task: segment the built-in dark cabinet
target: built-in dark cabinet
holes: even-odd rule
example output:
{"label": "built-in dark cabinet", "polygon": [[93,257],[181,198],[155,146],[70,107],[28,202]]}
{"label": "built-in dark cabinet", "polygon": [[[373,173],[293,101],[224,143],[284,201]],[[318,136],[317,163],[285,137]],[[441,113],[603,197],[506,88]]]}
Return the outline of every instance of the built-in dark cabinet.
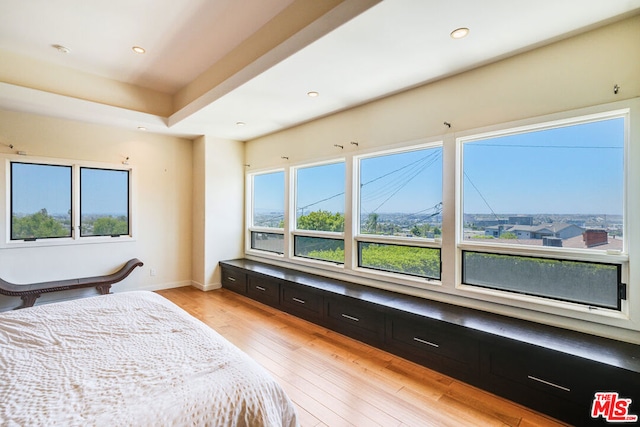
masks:
{"label": "built-in dark cabinet", "polygon": [[627,413],[640,416],[640,346],[563,329],[372,288],[245,259],[221,262],[223,287],[405,358],[574,425],[608,424],[603,417],[591,418],[591,410],[596,392],[615,392],[622,398],[631,400]]}
{"label": "built-in dark cabinet", "polygon": [[325,299],[326,314],[325,319],[325,325],[343,334],[375,346],[382,346],[384,342],[384,325],[385,318],[384,313],[379,306],[352,298],[341,296],[327,296]]}
{"label": "built-in dark cabinet", "polygon": [[231,267],[227,267],[222,269],[222,286],[235,292],[245,295],[247,294],[247,278],[246,271],[238,269]]}
{"label": "built-in dark cabinet", "polygon": [[277,307],[279,306],[280,286],[280,282],[276,280],[270,279],[260,276],[247,275],[247,296],[265,304]]}
{"label": "built-in dark cabinet", "polygon": [[324,309],[323,311],[324,299],[321,293],[310,289],[306,287],[295,284],[283,283],[281,287],[281,309],[289,313],[310,321],[322,324]]}
{"label": "built-in dark cabinet", "polygon": [[479,343],[476,337],[463,328],[415,315],[411,315],[395,310],[386,315],[386,335],[385,342],[387,349],[405,358],[452,376],[472,382],[479,375]]}

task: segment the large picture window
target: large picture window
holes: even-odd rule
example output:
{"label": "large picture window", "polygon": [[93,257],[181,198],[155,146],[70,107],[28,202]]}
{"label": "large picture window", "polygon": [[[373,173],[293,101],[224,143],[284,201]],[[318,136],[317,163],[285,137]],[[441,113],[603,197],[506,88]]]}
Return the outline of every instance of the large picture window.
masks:
{"label": "large picture window", "polygon": [[117,236],[129,234],[129,172],[124,170],[113,170],[82,167],[80,171],[80,224],[81,236]]}
{"label": "large picture window", "polygon": [[272,172],[252,175],[250,184],[252,189],[251,214],[251,237],[250,244],[252,249],[280,254],[284,254],[284,233],[285,191],[284,187],[285,181],[283,171]]}
{"label": "large picture window", "polygon": [[296,169],[296,217],[294,255],[297,256],[342,264],[344,263],[344,239],[343,235],[345,224],[345,166],[344,162],[335,163],[304,167]]}
{"label": "large picture window", "polygon": [[10,193],[11,197],[11,240],[30,240],[54,238],[71,237],[72,233],[72,167],[68,166],[12,162],[11,167]]}
{"label": "large picture window", "polygon": [[56,239],[56,244],[72,243],[84,238],[106,236],[115,237],[131,235],[131,217],[130,170],[90,167],[68,164],[56,164],[17,162],[9,161],[10,178],[8,188],[10,203],[10,241],[19,241],[26,242],[37,241],[41,244],[50,244]]}
{"label": "large picture window", "polygon": [[367,285],[398,288],[400,292],[439,292],[446,298],[465,298],[483,308],[496,304],[612,325],[635,310],[632,242],[637,238],[630,212],[638,211],[638,172],[631,167],[640,156],[633,131],[638,122],[637,102],[624,102],[574,111],[477,130],[457,130],[433,139],[401,143],[376,150],[368,145],[337,146],[338,157],[315,163],[284,165],[278,169],[248,175],[246,253],[276,260]]}
{"label": "large picture window", "polygon": [[[467,284],[609,308],[619,309],[620,258],[610,265],[611,257],[625,252],[624,184],[625,114],[613,114],[604,116],[583,118],[531,128],[509,130],[496,135],[467,138],[461,141],[462,159],[462,219],[460,241],[463,248],[477,248],[472,252],[463,252],[463,283]],[[594,259],[605,264],[585,263]],[[491,253],[499,248],[501,254]]]}
{"label": "large picture window", "polygon": [[440,249],[438,241],[442,236],[442,145],[438,144],[422,148],[359,158],[359,189],[358,266],[364,268],[440,280],[441,271]]}

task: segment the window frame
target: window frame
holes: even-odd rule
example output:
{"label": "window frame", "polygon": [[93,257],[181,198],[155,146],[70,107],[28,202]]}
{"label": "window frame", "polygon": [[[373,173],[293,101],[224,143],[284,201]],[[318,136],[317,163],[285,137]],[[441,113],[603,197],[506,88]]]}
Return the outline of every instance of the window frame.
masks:
{"label": "window frame", "polygon": [[[628,206],[629,190],[630,132],[632,111],[630,107],[618,108],[599,106],[582,110],[564,112],[554,115],[535,118],[518,123],[507,123],[483,130],[466,132],[455,139],[456,156],[455,175],[455,206],[456,214],[455,227],[456,271],[455,287],[464,295],[491,301],[497,301],[516,307],[522,306],[519,302],[532,303],[547,307],[560,307],[565,310],[594,312],[615,317],[627,317],[629,313],[628,299],[619,299],[619,310],[581,303],[571,302],[558,299],[525,294],[464,283],[462,277],[463,251],[503,255],[510,255],[543,259],[551,259],[620,265],[622,282],[628,284],[630,256],[628,252],[630,237],[628,232],[629,213]],[[521,245],[502,243],[488,243],[464,240],[464,185],[463,144],[469,142],[491,138],[594,122],[624,117],[623,178],[622,198],[623,204],[623,247],[621,251],[543,246]]]}
{"label": "window frame", "polygon": [[[287,235],[286,231],[288,222],[288,198],[287,194],[288,188],[288,175],[285,169],[280,167],[266,170],[247,173],[245,178],[246,198],[245,220],[248,225],[245,235],[245,253],[253,254],[270,257],[283,258],[287,247]],[[284,227],[280,228],[263,226],[254,226],[254,220],[255,194],[254,196],[255,187],[254,183],[255,176],[273,174],[272,173],[283,173],[284,189],[284,193],[283,197],[284,203],[283,207],[284,215]],[[283,252],[271,251],[253,247],[253,236],[260,233],[283,235]]]}
{"label": "window frame", "polygon": [[[286,253],[280,256],[248,249],[244,253],[249,258],[258,259],[350,281],[364,285],[448,302],[533,320],[544,323],[554,317],[557,324],[568,325],[586,322],[602,331],[612,328],[637,331],[640,324],[640,293],[636,292],[634,282],[640,281],[640,270],[634,267],[640,260],[640,253],[636,254],[634,242],[640,241],[640,227],[636,230],[629,227],[630,213],[640,211],[640,198],[633,198],[632,194],[640,194],[640,168],[630,169],[629,165],[640,164],[640,123],[640,97],[614,102],[520,119],[508,122],[500,122],[473,128],[461,126],[455,132],[451,131],[416,140],[383,144],[378,141],[370,141],[370,146],[357,145],[341,150],[340,155],[321,157],[314,163],[308,159],[290,163],[288,158],[271,166],[266,166],[261,171],[285,170],[285,191],[286,203],[284,236]],[[461,158],[458,139],[505,133],[515,128],[526,129],[539,128],[541,124],[576,122],[576,118],[607,118],[619,113],[629,114],[625,124],[624,172],[623,197],[626,245],[624,251],[595,253],[591,250],[576,249],[569,253],[550,246],[538,249],[535,257],[553,258],[610,264],[622,264],[621,281],[627,284],[627,299],[621,301],[621,311],[468,285],[462,283],[462,250],[512,255],[530,255],[528,247],[522,245],[505,248],[478,243],[460,242],[462,208],[460,186]],[[416,242],[413,244],[441,248],[441,281],[430,280],[358,267],[357,245],[360,240],[357,213],[358,184],[358,164],[355,157],[380,155],[396,150],[407,150],[439,141],[443,143],[443,179],[442,237],[431,242]],[[346,163],[345,240],[345,265],[339,265],[292,256],[293,237],[297,232],[290,223],[288,215],[294,211],[294,168],[303,165],[337,162],[344,159]],[[394,236],[369,235],[366,240],[378,243],[399,244]],[[248,184],[246,199],[249,204],[251,190]]]}
{"label": "window frame", "polygon": [[[444,142],[441,138],[427,142],[415,142],[414,144],[391,149],[378,150],[356,156],[352,159],[354,163],[353,178],[354,182],[353,189],[353,245],[355,249],[353,251],[355,259],[353,269],[359,272],[383,276],[387,278],[398,278],[404,280],[423,282],[434,284],[439,284],[442,279],[442,233],[440,238],[407,237],[361,233],[361,208],[360,204],[361,190],[361,164],[362,160],[436,148],[440,148],[444,155]],[[362,256],[360,252],[362,243],[438,249],[440,256],[440,279],[424,277],[412,274],[373,268],[361,265]],[[444,198],[444,173],[440,181],[442,199]],[[442,205],[443,199],[439,203]]]}
{"label": "window frame", "polygon": [[[68,239],[73,237],[75,229],[73,223],[73,214],[74,196],[73,192],[74,178],[74,171],[71,166],[51,163],[18,161],[10,161],[7,166],[8,174],[7,185],[8,201],[8,208],[7,217],[8,221],[7,240],[12,243],[17,242],[25,242],[46,241],[58,239]],[[40,166],[62,168],[68,169],[69,175],[69,187],[68,189],[69,199],[70,223],[69,236],[52,236],[31,238],[13,239],[13,232],[14,194],[13,188],[14,180],[14,165],[26,165]]]}
{"label": "window frame", "polygon": [[[102,243],[131,242],[136,240],[137,225],[135,183],[136,175],[134,166],[126,164],[116,164],[87,161],[82,161],[30,156],[25,158],[25,155],[3,155],[4,161],[0,167],[5,169],[4,206],[0,202],[0,209],[3,213],[5,218],[5,225],[0,233],[0,248],[16,248],[39,247]],[[12,194],[11,169],[11,163],[42,164],[67,167],[71,167],[71,183],[70,188],[72,203],[71,214],[72,228],[70,237],[43,238],[32,240],[11,240],[11,234]],[[80,236],[80,167],[95,169],[119,170],[128,172],[128,205],[129,231],[128,235],[108,236]]]}
{"label": "window frame", "polygon": [[[347,221],[347,211],[349,205],[347,199],[347,177],[348,173],[347,162],[345,158],[341,157],[322,162],[307,163],[291,167],[290,174],[291,175],[292,189],[289,195],[291,199],[289,232],[291,240],[289,247],[289,258],[297,260],[301,260],[308,263],[315,264],[336,266],[342,270],[347,263],[347,253],[346,249],[348,245],[345,232],[348,226]],[[338,164],[344,164],[345,170],[344,183],[344,210],[343,214],[345,222],[342,232],[337,232],[317,230],[312,230],[298,229],[297,222],[298,191],[299,187],[298,178],[298,171],[304,169],[324,166],[335,165]],[[341,240],[345,249],[345,258],[342,263],[297,255],[296,252],[296,242],[298,237],[306,237],[324,239],[332,241]]]}
{"label": "window frame", "polygon": [[[131,209],[130,207],[131,203],[131,184],[130,186],[131,175],[129,170],[106,168],[101,168],[79,165],[78,168],[79,179],[78,186],[78,199],[79,203],[78,218],[78,225],[77,232],[79,238],[96,237],[112,237],[131,236],[131,219],[130,215]],[[127,233],[120,234],[100,235],[83,235],[82,230],[82,221],[83,217],[82,206],[82,191],[83,187],[82,178],[82,173],[83,169],[92,170],[96,170],[112,172],[126,172],[127,204]]]}

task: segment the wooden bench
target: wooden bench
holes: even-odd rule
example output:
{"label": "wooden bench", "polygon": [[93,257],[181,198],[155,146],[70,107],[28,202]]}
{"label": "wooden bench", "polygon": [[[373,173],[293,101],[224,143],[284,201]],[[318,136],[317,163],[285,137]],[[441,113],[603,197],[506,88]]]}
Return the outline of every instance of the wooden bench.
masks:
{"label": "wooden bench", "polygon": [[28,284],[19,285],[8,282],[0,278],[0,294],[8,296],[20,296],[23,302],[17,309],[33,306],[36,300],[41,294],[66,290],[95,287],[101,295],[108,294],[112,284],[119,282],[126,278],[135,268],[144,265],[139,259],[133,258],[126,263],[122,268],[113,274],[75,279],[69,279]]}

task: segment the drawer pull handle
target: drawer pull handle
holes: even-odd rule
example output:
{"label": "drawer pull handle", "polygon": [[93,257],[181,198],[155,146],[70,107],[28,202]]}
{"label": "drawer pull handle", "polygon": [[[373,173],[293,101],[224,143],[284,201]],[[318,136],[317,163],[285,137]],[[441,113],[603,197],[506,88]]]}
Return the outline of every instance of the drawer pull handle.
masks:
{"label": "drawer pull handle", "polygon": [[301,304],[305,304],[306,302],[307,301],[297,298],[293,297],[292,299],[293,301]]}
{"label": "drawer pull handle", "polygon": [[260,291],[266,291],[266,288],[265,288],[261,286],[255,286],[256,289]]}
{"label": "drawer pull handle", "polygon": [[528,375],[528,379],[542,383],[546,385],[554,387],[564,391],[569,392],[571,391],[571,389],[560,385],[555,384],[551,382],[538,378],[534,376]]}
{"label": "drawer pull handle", "polygon": [[413,337],[414,341],[431,346],[437,348],[439,348],[439,345],[425,340],[421,339],[417,337]]}
{"label": "drawer pull handle", "polygon": [[227,279],[232,282],[234,282],[237,280],[233,277],[228,276]]}
{"label": "drawer pull handle", "polygon": [[342,318],[343,317],[356,322],[359,322],[360,319],[346,314],[342,314]]}

